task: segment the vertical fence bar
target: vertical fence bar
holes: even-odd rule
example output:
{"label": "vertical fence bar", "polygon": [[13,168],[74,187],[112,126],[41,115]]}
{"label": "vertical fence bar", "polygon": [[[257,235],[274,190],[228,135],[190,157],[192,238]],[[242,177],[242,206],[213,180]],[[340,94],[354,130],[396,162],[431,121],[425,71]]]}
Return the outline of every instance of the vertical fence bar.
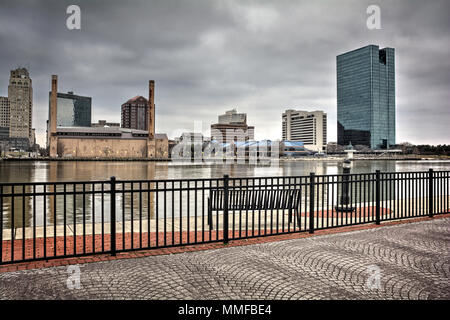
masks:
{"label": "vertical fence bar", "polygon": [[116,255],[116,179],[114,176],[110,178],[110,216],[111,214],[110,221],[110,239],[111,255],[114,256]]}
{"label": "vertical fence bar", "polygon": [[139,244],[141,249],[142,247],[142,207],[143,209],[142,204],[142,182],[139,182]]}
{"label": "vertical fence bar", "polygon": [[[54,208],[53,217],[53,231],[54,235],[53,240],[54,248],[53,252],[54,256],[57,256],[57,184],[55,183],[53,187],[54,189],[54,193],[53,204]],[[24,191],[25,193],[25,189],[24,187]]]}
{"label": "vertical fence bar", "polygon": [[[165,247],[167,244],[167,198],[167,184],[165,180],[164,183],[164,240],[163,242]],[[156,246],[159,246],[159,242],[157,240],[156,242]]]}
{"label": "vertical fence bar", "polygon": [[380,223],[380,170],[376,170],[376,224],[379,225]]}
{"label": "vertical fence bar", "polygon": [[45,184],[42,186],[44,187],[43,206],[43,223],[44,227],[43,232],[44,232],[43,241],[43,246],[44,258],[48,257],[47,256],[47,213],[47,207],[46,209],[47,203],[46,197],[47,185]]}
{"label": "vertical fence bar", "polygon": [[125,193],[125,182],[122,182],[121,186],[122,190],[122,207],[122,249],[125,250],[126,248],[126,241],[125,243],[126,234],[125,229],[126,231],[126,220]]}
{"label": "vertical fence bar", "polygon": [[[147,195],[147,243],[147,247],[151,247],[151,206],[150,193],[151,185],[149,181],[147,185],[148,190]],[[158,207],[158,191],[156,191],[156,216],[155,214],[156,229],[158,229],[159,212]],[[156,189],[158,189],[158,181],[156,184]],[[158,231],[155,233],[158,234]]]}
{"label": "vertical fence bar", "polygon": [[91,203],[92,216],[91,220],[92,224],[92,233],[91,231],[92,237],[92,252],[95,253],[96,240],[95,223],[96,222],[95,217],[95,185],[96,184],[92,183],[92,205]]}
{"label": "vertical fence bar", "polygon": [[102,252],[104,252],[104,184],[102,181],[101,186],[101,223],[101,232],[102,248]]}
{"label": "vertical fence bar", "polygon": [[25,260],[25,242],[26,244],[25,237],[25,200],[26,186],[25,183],[22,187],[22,260]]}
{"label": "vertical fence bar", "polygon": [[194,235],[194,242],[196,243],[198,242],[197,229],[198,228],[197,215],[198,205],[197,201],[198,195],[197,184],[197,180],[195,180],[194,191],[195,191],[194,196],[194,214],[195,218],[194,223],[195,234]]}
{"label": "vertical fence bar", "polygon": [[3,258],[3,186],[0,186],[0,263],[2,262]]}
{"label": "vertical fence bar", "polygon": [[[76,243],[77,245],[76,236],[76,185],[74,182],[73,187],[73,254],[76,255]],[[45,189],[45,186],[44,187]]]}
{"label": "vertical fence bar", "polygon": [[86,193],[85,187],[85,183],[83,183],[82,186],[82,205],[83,223],[83,254],[87,253],[86,252],[86,215],[85,196],[85,191]]}
{"label": "vertical fence bar", "polygon": [[179,182],[179,244],[181,244],[183,243],[182,239],[183,231],[183,220],[182,222],[183,214],[183,205],[182,201],[183,197],[183,182],[181,179]]}
{"label": "vertical fence bar", "polygon": [[[33,202],[32,206],[33,206],[32,216],[33,230],[32,229],[33,235],[33,259],[37,258],[36,257],[36,185],[33,185]],[[1,240],[4,238],[0,237]],[[1,195],[1,190],[0,193]],[[1,257],[0,260],[1,262]]]}
{"label": "vertical fence bar", "polygon": [[[63,232],[64,241],[63,245],[64,249],[64,255],[67,255],[67,230],[66,223],[67,225],[66,208],[66,185],[64,182],[63,189],[63,229],[64,227]],[[33,223],[34,225],[34,222]]]}
{"label": "vertical fence bar", "polygon": [[430,168],[429,170],[428,181],[428,188],[429,186],[428,195],[428,205],[429,205],[428,209],[429,213],[429,217],[432,218],[433,216],[433,169]]}
{"label": "vertical fence bar", "polygon": [[134,182],[131,182],[130,185],[130,209],[131,227],[131,249],[134,249]]}
{"label": "vertical fence bar", "polygon": [[309,222],[309,233],[314,233],[314,207],[315,179],[315,174],[316,173],[312,172],[310,174],[310,192],[309,213],[310,217]]}
{"label": "vertical fence bar", "polygon": [[190,181],[187,181],[186,198],[187,214],[186,229],[187,227],[186,237],[187,235],[186,243],[189,243],[190,241],[190,191],[191,185]]}
{"label": "vertical fence bar", "polygon": [[224,197],[223,201],[224,205],[223,215],[223,241],[226,245],[227,244],[229,240],[228,230],[229,226],[228,207],[228,196],[229,190],[228,186],[229,182],[229,175],[224,175],[223,179]]}

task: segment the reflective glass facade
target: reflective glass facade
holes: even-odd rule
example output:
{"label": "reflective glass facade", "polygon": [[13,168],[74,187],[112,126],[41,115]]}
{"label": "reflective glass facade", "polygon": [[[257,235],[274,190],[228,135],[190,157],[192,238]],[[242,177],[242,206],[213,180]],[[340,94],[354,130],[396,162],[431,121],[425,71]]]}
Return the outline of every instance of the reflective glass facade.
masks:
{"label": "reflective glass facade", "polygon": [[337,56],[337,110],[338,132],[338,144],[366,145],[373,149],[386,148],[395,144],[395,56],[393,48],[385,48],[380,50],[378,46],[371,45]]}
{"label": "reflective glass facade", "polygon": [[82,96],[75,95],[71,93],[57,93],[57,127],[91,127],[91,98]]}

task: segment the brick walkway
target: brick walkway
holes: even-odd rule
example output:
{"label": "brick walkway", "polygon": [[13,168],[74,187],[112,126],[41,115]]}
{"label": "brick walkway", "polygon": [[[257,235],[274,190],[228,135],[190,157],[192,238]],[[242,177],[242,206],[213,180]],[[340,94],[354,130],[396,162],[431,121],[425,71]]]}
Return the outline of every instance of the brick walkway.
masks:
{"label": "brick walkway", "polygon": [[[81,289],[67,289],[68,270],[66,266],[4,273],[0,273],[0,299],[93,299],[129,298],[134,299],[450,299],[450,218],[445,218],[314,237],[178,254],[97,262],[79,265],[81,273]],[[378,287],[373,271],[380,271]],[[371,286],[366,285],[369,279],[375,279]]]}
{"label": "brick walkway", "polygon": [[[20,228],[15,229],[15,239],[11,240],[11,232],[7,229],[8,235],[3,235],[4,240],[0,243],[1,261],[6,262],[30,259],[60,257],[66,256],[109,252],[111,243],[110,236],[110,228],[109,223],[103,228],[99,223],[92,233],[92,228],[83,236],[83,224],[77,227],[78,232],[75,237],[71,231],[64,237],[64,227],[56,226],[61,230],[54,232],[53,226],[46,227],[47,237],[43,238],[43,228],[40,228],[37,238],[32,238],[33,231],[31,227],[25,228],[26,232]],[[170,245],[191,244],[202,242],[209,242],[223,239],[222,223],[223,217],[219,219],[214,217],[214,230],[210,231],[207,225],[203,226],[200,220],[195,231],[177,231],[171,232],[171,227],[166,226],[167,232],[147,232],[147,219],[143,227],[138,221],[134,221],[134,232],[121,233],[122,228],[117,226],[116,250],[158,247]],[[296,230],[305,230],[309,225],[309,219],[301,219],[299,228],[297,218],[293,215],[291,224],[288,223],[288,217],[281,218],[271,217],[269,213],[261,213],[255,218],[245,217],[245,211],[242,215],[243,220],[239,225],[239,215],[234,216],[230,214],[230,224],[229,239],[236,238],[290,232]],[[339,212],[333,210],[321,211],[315,211],[316,228],[357,223],[361,221],[375,221],[375,207],[368,206],[357,208],[353,213]],[[381,208],[381,216],[386,219],[390,218],[390,209]],[[309,213],[301,212],[301,217],[309,217]],[[194,230],[196,225],[192,222],[190,230]],[[124,230],[132,230],[129,223]],[[155,229],[155,220],[150,228]],[[159,231],[165,226],[161,223]],[[102,229],[106,230],[104,234],[100,233]],[[180,230],[179,226],[173,230]],[[221,222],[218,225],[216,219]],[[92,227],[88,224],[84,227]],[[22,237],[23,233],[28,236]],[[254,225],[252,219],[256,220]],[[183,225],[187,225],[186,220]]]}

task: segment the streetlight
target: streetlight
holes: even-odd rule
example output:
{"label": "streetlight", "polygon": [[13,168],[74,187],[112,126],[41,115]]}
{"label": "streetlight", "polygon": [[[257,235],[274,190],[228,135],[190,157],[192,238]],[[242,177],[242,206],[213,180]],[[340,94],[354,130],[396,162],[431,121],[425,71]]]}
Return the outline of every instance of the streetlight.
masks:
{"label": "streetlight", "polygon": [[350,201],[349,196],[349,177],[351,169],[351,162],[348,158],[344,160],[343,165],[342,187],[340,199],[340,203],[336,207],[336,211],[341,212],[352,212],[355,210],[353,207],[349,206]]}

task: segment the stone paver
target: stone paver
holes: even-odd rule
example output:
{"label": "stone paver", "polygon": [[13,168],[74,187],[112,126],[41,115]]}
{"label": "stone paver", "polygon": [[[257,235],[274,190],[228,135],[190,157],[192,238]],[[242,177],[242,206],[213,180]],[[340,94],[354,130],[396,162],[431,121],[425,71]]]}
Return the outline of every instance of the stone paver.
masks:
{"label": "stone paver", "polygon": [[[0,275],[0,298],[5,299],[203,299],[450,299],[450,217],[434,220],[335,234],[237,247],[179,254],[109,261],[79,265],[81,273],[81,289],[67,289],[68,267],[60,267],[4,273]],[[368,280],[377,278],[370,270],[380,270],[379,287],[376,281],[367,285]]]}

